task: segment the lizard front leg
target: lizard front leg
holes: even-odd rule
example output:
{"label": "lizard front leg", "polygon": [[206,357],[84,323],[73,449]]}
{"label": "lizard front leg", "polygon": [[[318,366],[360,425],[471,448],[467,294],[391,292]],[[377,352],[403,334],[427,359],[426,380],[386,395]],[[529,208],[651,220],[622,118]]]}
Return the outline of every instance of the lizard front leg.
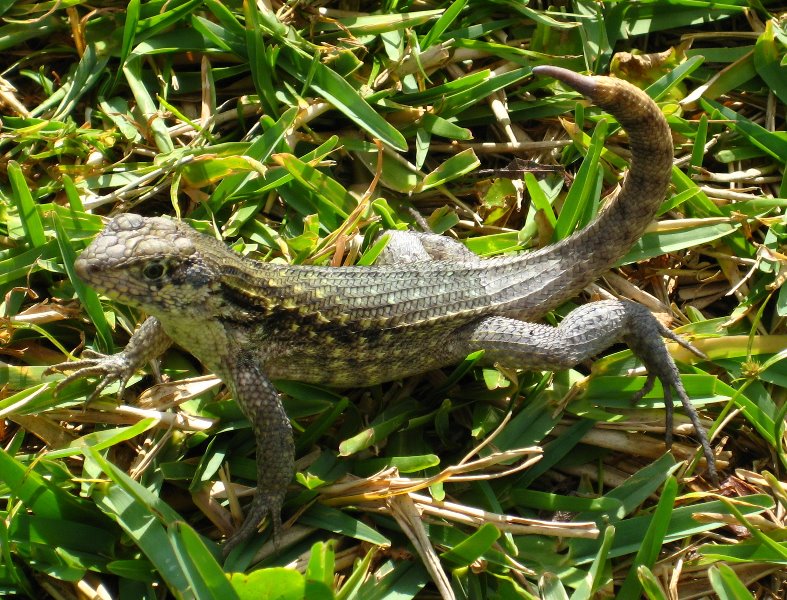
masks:
{"label": "lizard front leg", "polygon": [[221,377],[228,385],[241,409],[250,421],[257,446],[257,485],[255,494],[244,521],[223,547],[223,553],[226,557],[232,549],[254,535],[260,522],[267,515],[271,520],[274,542],[278,540],[281,527],[280,512],[288,484],[292,478],[294,467],[294,445],[291,427],[276,390],[260,369],[257,361],[251,353],[242,351],[227,363]]}
{"label": "lizard front leg", "polygon": [[[260,521],[269,514],[275,539],[280,531],[280,511],[287,485],[292,477],[294,461],[294,448],[290,424],[275,389],[259,369],[256,359],[246,353],[241,353],[222,370],[222,378],[228,385],[242,410],[250,421],[257,445],[257,465],[258,483],[255,495],[244,522],[225,545],[223,550],[225,557],[232,548],[253,535]],[[119,380],[122,388],[137,370],[164,352],[173,343],[158,319],[150,316],[132,336],[122,352],[112,355],[105,355],[86,349],[81,360],[57,364],[49,368],[50,372],[74,371],[57,384],[59,388],[74,380],[84,377],[97,376],[101,379],[88,400],[92,399],[111,383]]]}
{"label": "lizard front leg", "polygon": [[87,349],[83,352],[80,360],[56,364],[48,368],[46,373],[72,371],[72,373],[59,382],[57,386],[58,390],[70,382],[80,378],[98,376],[100,380],[95,389],[88,398],[88,402],[97,397],[103,389],[115,381],[120,381],[119,395],[121,395],[126,384],[136,371],[160,355],[172,344],[172,340],[165,332],[159,320],[149,316],[135,332],[124,349],[117,354],[107,355]]}
{"label": "lizard front leg", "polygon": [[714,483],[718,483],[715,459],[705,430],[684,388],[677,368],[661,338],[667,337],[676,341],[699,356],[704,357],[702,353],[663,326],[644,306],[632,302],[611,300],[595,302],[577,308],[564,318],[558,327],[532,323],[496,316],[483,318],[458,330],[453,340],[457,350],[466,353],[480,349],[485,350],[485,360],[496,362],[506,367],[538,370],[569,368],[620,341],[625,341],[645,365],[649,374],[644,387],[634,398],[640,398],[651,389],[656,378],[662,382],[666,407],[666,444],[671,445],[672,421],[672,389],[676,392],[699,437],[707,463],[708,472]]}

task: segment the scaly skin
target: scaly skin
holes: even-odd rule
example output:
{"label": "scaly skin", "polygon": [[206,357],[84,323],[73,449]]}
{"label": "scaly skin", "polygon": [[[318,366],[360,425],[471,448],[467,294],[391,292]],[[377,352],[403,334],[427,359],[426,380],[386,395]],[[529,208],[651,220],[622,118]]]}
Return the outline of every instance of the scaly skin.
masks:
{"label": "scaly skin", "polygon": [[[135,370],[176,341],[225,381],[251,422],[258,445],[258,489],[246,520],[225,547],[225,551],[253,534],[262,517],[270,515],[275,535],[279,528],[279,512],[294,465],[291,427],[269,378],[284,378],[342,387],[365,386],[454,364],[474,350],[484,349],[487,360],[522,369],[566,368],[599,352],[618,340],[625,340],[649,368],[648,391],[659,377],[671,410],[671,388],[676,390],[702,439],[711,477],[716,478],[713,453],[660,336],[678,339],[655,320],[646,309],[629,301],[608,301],[589,304],[574,311],[556,328],[530,323],[571,298],[627,252],[653,218],[665,194],[671,176],[672,150],[670,131],[658,107],[641,90],[615,78],[582,76],[556,67],[536,67],[533,72],[560,79],[585,94],[616,117],[630,137],[632,164],[618,198],[589,226],[557,244],[532,253],[481,260],[444,238],[420,234],[394,234],[391,253],[380,266],[339,268],[267,264],[239,256],[220,242],[171,219],[122,214],[113,219],[76,262],[77,275],[102,293],[151,314],[121,354],[110,357],[91,355],[86,360],[55,366],[57,370],[77,369],[67,380],[86,375],[102,375],[99,390],[112,380],[126,381]],[[671,413],[668,409],[668,436],[671,429]]]}

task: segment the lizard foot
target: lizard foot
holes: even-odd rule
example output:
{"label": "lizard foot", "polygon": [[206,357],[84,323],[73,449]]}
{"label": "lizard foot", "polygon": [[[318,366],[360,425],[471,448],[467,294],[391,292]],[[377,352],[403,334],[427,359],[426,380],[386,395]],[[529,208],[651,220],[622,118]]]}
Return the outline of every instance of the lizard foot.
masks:
{"label": "lizard foot", "polygon": [[256,533],[260,523],[266,516],[270,517],[273,541],[277,549],[280,543],[281,527],[281,509],[284,499],[283,495],[273,495],[261,492],[260,487],[258,487],[254,497],[243,522],[240,526],[227,540],[222,549],[222,554],[225,559],[235,547],[242,544]]}
{"label": "lizard foot", "polygon": [[[672,444],[673,416],[674,410],[673,389],[677,393],[682,405],[694,428],[701,444],[706,461],[709,478],[716,486],[720,485],[714,454],[709,441],[708,434],[686,392],[675,364],[662,344],[655,345],[645,336],[633,336],[628,341],[630,346],[644,363],[648,371],[646,382],[640,390],[633,395],[632,402],[636,403],[652,390],[657,378],[662,385],[665,404],[665,443],[669,449]],[[701,358],[708,358],[704,353],[654,319],[649,319],[650,324],[655,325],[660,335],[676,342]]]}
{"label": "lizard foot", "polygon": [[73,381],[86,377],[99,377],[100,379],[94,390],[87,399],[88,402],[93,401],[107,386],[116,381],[120,382],[119,396],[121,395],[128,381],[136,370],[136,365],[125,356],[123,352],[112,355],[103,354],[89,349],[85,349],[80,360],[55,364],[46,369],[45,374],[72,372],[56,384],[56,393]]}

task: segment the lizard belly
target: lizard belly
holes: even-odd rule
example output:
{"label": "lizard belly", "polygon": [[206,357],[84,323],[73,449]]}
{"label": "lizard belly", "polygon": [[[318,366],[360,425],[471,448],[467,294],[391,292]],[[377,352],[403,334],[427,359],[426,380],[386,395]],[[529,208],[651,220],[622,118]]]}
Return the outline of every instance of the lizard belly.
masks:
{"label": "lizard belly", "polygon": [[265,372],[271,377],[341,387],[367,386],[389,381],[432,370],[459,362],[463,357],[450,350],[448,339],[450,332],[455,327],[432,327],[406,328],[400,331],[393,330],[371,331],[340,337],[327,332],[321,340],[293,340],[289,343],[281,345],[277,344],[268,351],[263,351],[264,356],[261,361]]}
{"label": "lizard belly", "polygon": [[243,348],[252,352],[257,358],[262,372],[269,377],[340,387],[369,386],[440,368],[460,361],[465,357],[451,349],[450,334],[458,324],[439,323],[386,330],[347,331],[335,328],[327,328],[323,331],[298,331],[297,335],[285,336],[279,331],[272,333],[267,327],[253,328],[232,326],[217,320],[201,322],[197,327],[191,319],[159,318],[165,331],[174,342],[192,354],[208,369],[226,381],[226,364],[233,361],[233,348]]}

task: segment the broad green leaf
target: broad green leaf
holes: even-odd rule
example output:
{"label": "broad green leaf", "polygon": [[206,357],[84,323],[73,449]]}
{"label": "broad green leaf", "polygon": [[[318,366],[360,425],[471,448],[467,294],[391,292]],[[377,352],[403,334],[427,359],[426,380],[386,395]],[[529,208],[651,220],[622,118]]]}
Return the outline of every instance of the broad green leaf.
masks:
{"label": "broad green leaf", "polygon": [[491,548],[501,535],[499,530],[492,523],[488,523],[480,527],[480,528],[462,542],[446,552],[442,553],[441,558],[459,566],[468,566],[482,556],[485,552]]}
{"label": "broad green leaf", "polygon": [[305,593],[304,597],[317,600],[333,600],[334,596],[332,591],[334,578],[335,554],[331,543],[326,544],[319,541],[312,546],[309,560],[305,575]]}
{"label": "broad green leaf", "polygon": [[386,547],[391,546],[391,540],[368,525],[339,510],[318,503],[312,505],[303,515],[302,523],[328,531],[339,533],[373,544]]}
{"label": "broad green leaf", "polygon": [[248,573],[232,573],[229,580],[240,600],[303,600],[305,596],[305,579],[303,575],[294,569],[282,567],[275,567],[271,568],[258,569]]}
{"label": "broad green leaf", "polygon": [[479,166],[480,162],[476,156],[472,149],[467,149],[453,156],[445,161],[436,169],[424,177],[419,190],[425,190],[442,185],[452,180],[462,176],[470,172]]}

